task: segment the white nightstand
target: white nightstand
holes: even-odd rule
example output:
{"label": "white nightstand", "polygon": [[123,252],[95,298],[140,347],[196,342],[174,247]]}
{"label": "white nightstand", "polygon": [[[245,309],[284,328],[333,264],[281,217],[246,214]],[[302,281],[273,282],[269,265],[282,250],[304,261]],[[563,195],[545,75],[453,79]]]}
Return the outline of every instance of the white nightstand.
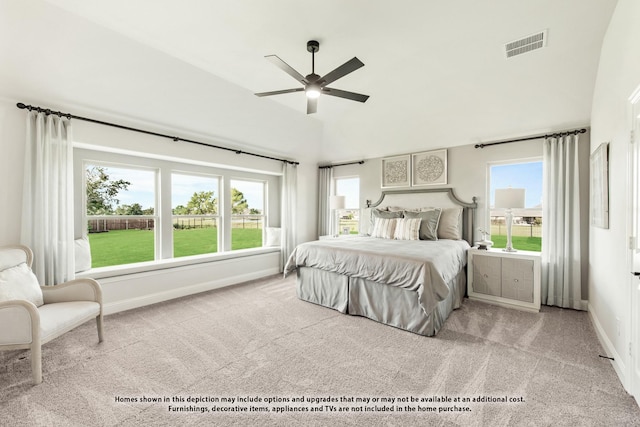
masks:
{"label": "white nightstand", "polygon": [[468,266],[467,270],[468,292],[469,298],[508,307],[537,312],[540,308],[541,269],[540,267],[541,257],[539,252],[524,251],[506,252],[500,249],[479,250],[472,247],[468,252]]}

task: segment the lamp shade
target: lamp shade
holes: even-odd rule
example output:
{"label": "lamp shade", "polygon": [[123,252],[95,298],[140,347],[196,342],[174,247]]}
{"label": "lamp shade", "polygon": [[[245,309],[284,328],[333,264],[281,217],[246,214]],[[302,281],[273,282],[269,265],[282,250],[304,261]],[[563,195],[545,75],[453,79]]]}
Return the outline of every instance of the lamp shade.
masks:
{"label": "lamp shade", "polygon": [[516,208],[520,209],[525,207],[525,188],[507,188],[503,189],[495,189],[495,208],[513,209]]}
{"label": "lamp shade", "polygon": [[335,210],[341,209],[345,209],[345,196],[334,195],[336,196],[331,196],[330,201],[330,209]]}

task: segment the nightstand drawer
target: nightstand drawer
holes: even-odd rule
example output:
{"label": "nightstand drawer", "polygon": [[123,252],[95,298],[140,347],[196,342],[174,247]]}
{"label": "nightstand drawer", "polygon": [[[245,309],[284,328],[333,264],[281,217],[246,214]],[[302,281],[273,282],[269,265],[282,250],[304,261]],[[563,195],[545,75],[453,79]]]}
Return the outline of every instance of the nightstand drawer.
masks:
{"label": "nightstand drawer", "polygon": [[475,292],[488,295],[501,296],[501,259],[496,257],[486,257],[480,256],[474,258],[473,279],[473,288]]}
{"label": "nightstand drawer", "polygon": [[526,302],[533,303],[534,299],[534,261],[522,259],[502,258],[502,297]]}

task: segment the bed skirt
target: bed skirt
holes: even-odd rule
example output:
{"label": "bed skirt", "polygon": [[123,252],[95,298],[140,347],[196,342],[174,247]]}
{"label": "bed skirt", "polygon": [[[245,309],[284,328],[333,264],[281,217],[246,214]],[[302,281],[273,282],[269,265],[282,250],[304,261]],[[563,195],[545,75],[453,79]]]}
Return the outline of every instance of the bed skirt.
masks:
{"label": "bed skirt", "polygon": [[383,284],[359,278],[354,278],[327,271],[306,267],[297,267],[297,295],[300,299],[333,309],[346,314],[363,316],[381,323],[426,336],[433,336],[441,329],[445,321],[453,310],[460,307],[466,288],[466,277],[464,269],[454,278],[447,285],[451,291],[447,298],[437,304],[431,313],[425,313],[420,305],[417,292]]}

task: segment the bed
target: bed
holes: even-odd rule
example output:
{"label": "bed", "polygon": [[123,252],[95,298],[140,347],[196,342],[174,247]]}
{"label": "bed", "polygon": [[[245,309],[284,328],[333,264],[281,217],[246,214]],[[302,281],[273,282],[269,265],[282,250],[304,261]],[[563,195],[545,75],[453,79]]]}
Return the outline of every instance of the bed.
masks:
{"label": "bed", "polygon": [[[368,202],[368,207],[362,211],[361,235],[312,241],[298,245],[291,254],[285,267],[285,275],[296,271],[297,277],[296,289],[298,298],[347,314],[361,316],[398,328],[426,336],[433,336],[441,329],[449,314],[461,304],[466,288],[466,253],[473,239],[476,203],[475,196],[472,203],[461,201],[451,188],[385,191],[375,203]],[[389,224],[398,225],[415,239],[415,227],[418,223],[420,240],[405,239],[396,229],[390,235],[384,227]]]}

